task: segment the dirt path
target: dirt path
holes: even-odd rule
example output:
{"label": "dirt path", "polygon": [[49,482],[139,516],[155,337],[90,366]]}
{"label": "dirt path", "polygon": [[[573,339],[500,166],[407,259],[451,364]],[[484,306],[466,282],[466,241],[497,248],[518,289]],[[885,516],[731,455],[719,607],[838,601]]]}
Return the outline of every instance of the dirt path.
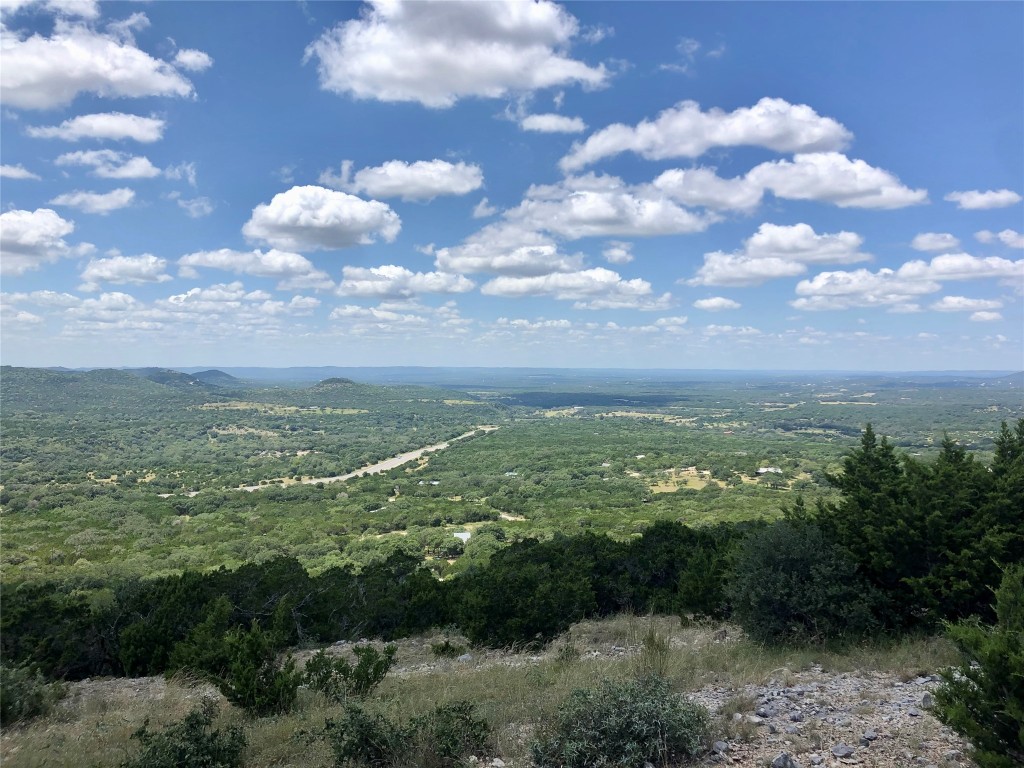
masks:
{"label": "dirt path", "polygon": [[[350,473],[326,477],[308,478],[293,482],[292,484],[308,484],[343,482],[356,477],[381,473],[398,467],[415,460],[426,454],[446,449],[453,443],[466,439],[479,431],[489,432],[496,431],[499,427],[491,425],[484,425],[476,428],[448,441],[416,449],[361,468]],[[281,485],[275,482],[262,485],[250,485],[240,487],[236,489],[251,492]]]}

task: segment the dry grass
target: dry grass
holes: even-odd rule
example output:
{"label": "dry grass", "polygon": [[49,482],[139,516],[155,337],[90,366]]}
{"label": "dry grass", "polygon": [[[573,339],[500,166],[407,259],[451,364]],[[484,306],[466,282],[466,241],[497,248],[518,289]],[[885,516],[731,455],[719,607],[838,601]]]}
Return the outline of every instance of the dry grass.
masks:
{"label": "dry grass", "polygon": [[211,693],[206,689],[191,687],[176,682],[166,683],[161,679],[147,679],[142,681],[128,680],[97,681],[72,685],[70,695],[58,705],[50,716],[27,724],[5,729],[2,738],[2,763],[6,768],[10,766],[66,766],[70,768],[81,766],[117,765],[129,755],[130,737],[148,717],[154,726],[161,726],[179,719],[199,703],[200,697]]}
{"label": "dry grass", "polygon": [[[713,685],[726,693],[717,724],[718,733],[739,740],[754,737],[745,721],[732,720],[733,713],[749,714],[755,702],[741,690],[747,685],[790,684],[795,673],[818,667],[826,672],[878,672],[908,679],[954,663],[956,653],[941,639],[906,640],[893,644],[867,644],[846,650],[766,648],[747,641],[736,627],[713,624],[683,626],[677,617],[616,617],[574,625],[570,637],[558,639],[541,654],[519,654],[473,648],[470,662],[435,658],[430,646],[446,639],[465,645],[464,637],[440,634],[400,641],[395,669],[378,688],[369,706],[401,721],[442,704],[467,699],[494,727],[495,755],[518,766],[528,764],[528,746],[537,725],[549,720],[572,690],[647,670],[662,672],[681,693]],[[1,759],[4,768],[43,767],[118,766],[136,745],[129,738],[148,716],[155,727],[180,719],[204,696],[217,694],[194,681],[151,679],[113,680],[73,684],[72,693],[48,718],[3,732]],[[333,759],[324,741],[312,736],[338,708],[317,694],[302,690],[295,710],[288,716],[251,720],[222,700],[217,726],[243,724],[248,741],[245,757],[246,768],[296,767],[329,768]],[[809,751],[832,736],[827,725],[805,728],[799,751]]]}

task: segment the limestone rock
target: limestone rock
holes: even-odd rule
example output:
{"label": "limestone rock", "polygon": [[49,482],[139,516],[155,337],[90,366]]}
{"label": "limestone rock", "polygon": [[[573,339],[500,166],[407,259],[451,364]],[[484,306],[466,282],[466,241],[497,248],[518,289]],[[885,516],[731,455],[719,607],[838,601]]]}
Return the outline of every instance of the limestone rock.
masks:
{"label": "limestone rock", "polygon": [[771,768],[800,768],[799,764],[786,752],[782,752],[772,760]]}
{"label": "limestone rock", "polygon": [[838,758],[843,758],[852,756],[856,751],[854,747],[841,743],[831,748],[831,753]]}

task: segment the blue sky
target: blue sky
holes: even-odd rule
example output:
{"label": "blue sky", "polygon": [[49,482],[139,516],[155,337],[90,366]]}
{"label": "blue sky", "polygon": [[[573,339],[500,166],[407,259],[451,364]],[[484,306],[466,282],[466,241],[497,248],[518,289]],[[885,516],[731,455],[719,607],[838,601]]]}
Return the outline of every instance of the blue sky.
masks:
{"label": "blue sky", "polygon": [[441,365],[876,370],[1024,368],[1024,3],[673,3],[427,2],[94,3],[87,0],[2,0],[2,304],[2,362],[19,365]]}

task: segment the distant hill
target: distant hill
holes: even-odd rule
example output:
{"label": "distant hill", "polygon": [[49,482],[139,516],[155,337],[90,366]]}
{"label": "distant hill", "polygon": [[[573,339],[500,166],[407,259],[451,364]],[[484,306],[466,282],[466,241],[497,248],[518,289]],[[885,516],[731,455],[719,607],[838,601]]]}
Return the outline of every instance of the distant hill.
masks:
{"label": "distant hill", "polygon": [[192,374],[164,368],[112,369],[72,371],[4,366],[0,370],[2,407],[10,412],[30,410],[45,412],[70,413],[94,408],[113,409],[134,413],[139,410],[168,408],[177,409],[231,397],[236,392],[244,389],[246,398],[262,402],[311,407],[357,408],[374,411],[389,404],[406,411],[416,402],[418,411],[431,407],[451,408],[446,403],[457,403],[462,407],[477,403],[489,414],[479,416],[481,420],[495,416],[494,405],[484,403],[474,396],[439,388],[415,386],[382,386],[357,382],[344,377],[331,377],[307,387],[269,385],[253,386],[253,382],[242,381],[218,369],[209,369]]}
{"label": "distant hill", "polygon": [[439,387],[410,385],[383,385],[367,383],[340,376],[333,376],[305,386],[293,381],[286,385],[264,380],[259,387],[251,380],[243,383],[251,388],[246,389],[246,398],[267,402],[308,407],[329,407],[362,409],[375,412],[381,409],[394,407],[404,412],[411,408],[422,412],[439,406],[444,409],[449,409],[456,405],[462,409],[477,405],[486,412],[477,417],[482,421],[496,417],[495,404],[486,402],[473,395]]}
{"label": "distant hill", "polygon": [[980,383],[980,386],[985,386],[998,388],[1019,389],[1024,389],[1024,371],[1020,371],[1009,375],[987,380]]}
{"label": "distant hill", "polygon": [[200,371],[192,374],[192,377],[206,384],[221,387],[235,387],[243,385],[241,380],[229,374],[217,369],[209,369],[211,370]]}
{"label": "distant hill", "polygon": [[[172,385],[151,379],[136,372],[108,369],[68,372],[43,369],[3,366],[0,370],[0,399],[4,410],[13,411],[35,410],[42,412],[74,412],[90,408],[112,408],[122,410],[146,409],[161,403],[179,407],[207,399],[209,388],[196,379],[196,388],[185,384]],[[162,377],[158,372],[155,377],[174,381],[174,377]]]}
{"label": "distant hill", "polygon": [[159,384],[181,388],[198,387],[205,387],[209,385],[201,379],[193,375],[165,368],[141,368],[139,369],[128,369],[129,373]]}

